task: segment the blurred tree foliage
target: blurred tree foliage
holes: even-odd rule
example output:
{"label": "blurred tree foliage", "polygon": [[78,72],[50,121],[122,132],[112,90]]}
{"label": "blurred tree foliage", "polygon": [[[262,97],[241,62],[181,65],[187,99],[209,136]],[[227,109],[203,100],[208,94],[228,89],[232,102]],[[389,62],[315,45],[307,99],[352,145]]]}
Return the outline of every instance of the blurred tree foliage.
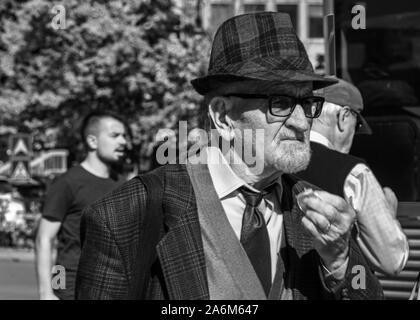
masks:
{"label": "blurred tree foliage", "polygon": [[[106,109],[116,112],[127,119],[133,135],[131,156],[134,161],[145,164],[150,159],[158,128],[177,128],[178,120],[188,120],[189,129],[196,126],[199,98],[188,81],[204,73],[210,50],[210,39],[196,24],[196,17],[189,17],[169,0],[67,0],[62,2],[43,0],[0,0],[0,110],[2,127],[17,127],[19,131],[34,132],[37,148],[66,148],[70,150],[71,160],[79,160],[83,157],[78,130],[81,118],[91,110]],[[65,29],[54,30],[51,23],[56,14],[51,8],[62,3],[65,8]]]}

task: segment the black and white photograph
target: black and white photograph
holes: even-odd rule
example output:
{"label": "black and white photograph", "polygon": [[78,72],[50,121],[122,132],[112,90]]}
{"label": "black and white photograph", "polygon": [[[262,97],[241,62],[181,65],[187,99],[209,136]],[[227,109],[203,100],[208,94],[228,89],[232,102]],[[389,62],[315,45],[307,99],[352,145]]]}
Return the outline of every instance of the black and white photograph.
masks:
{"label": "black and white photograph", "polygon": [[337,0],[0,0],[0,300],[160,300],[149,306],[152,318],[201,318],[213,315],[263,317],[276,306],[263,300],[420,300],[420,5],[419,1]]}

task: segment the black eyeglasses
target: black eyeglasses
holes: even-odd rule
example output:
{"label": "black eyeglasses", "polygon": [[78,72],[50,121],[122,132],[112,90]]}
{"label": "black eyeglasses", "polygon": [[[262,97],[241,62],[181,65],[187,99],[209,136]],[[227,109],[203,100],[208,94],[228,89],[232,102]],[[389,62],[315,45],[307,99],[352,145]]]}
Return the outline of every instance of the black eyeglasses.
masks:
{"label": "black eyeglasses", "polygon": [[283,95],[273,95],[251,94],[230,94],[226,96],[233,96],[241,98],[250,99],[268,99],[269,103],[269,112],[274,116],[282,117],[286,117],[290,116],[293,112],[297,104],[301,105],[307,118],[317,118],[321,113],[323,104],[325,100],[323,97],[314,96],[310,96],[299,98]]}

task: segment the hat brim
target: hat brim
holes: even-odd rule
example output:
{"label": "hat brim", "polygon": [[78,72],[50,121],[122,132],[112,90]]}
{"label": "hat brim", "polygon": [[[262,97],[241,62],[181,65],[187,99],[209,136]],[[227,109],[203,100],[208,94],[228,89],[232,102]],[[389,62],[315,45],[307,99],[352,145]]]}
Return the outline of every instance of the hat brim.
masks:
{"label": "hat brim", "polygon": [[278,82],[290,82],[294,83],[305,82],[312,82],[314,91],[334,84],[338,82],[336,79],[326,77],[312,73],[306,73],[301,71],[285,70],[279,71],[270,71],[269,74],[260,73],[256,73],[251,76],[240,76],[233,74],[215,74],[206,76],[192,80],[191,83],[194,88],[199,94],[204,95],[217,89],[225,84],[233,82],[247,81]]}
{"label": "hat brim", "polygon": [[362,126],[357,130],[356,134],[370,135],[372,134],[372,130],[371,128],[364,117],[359,113],[360,120],[362,124]]}

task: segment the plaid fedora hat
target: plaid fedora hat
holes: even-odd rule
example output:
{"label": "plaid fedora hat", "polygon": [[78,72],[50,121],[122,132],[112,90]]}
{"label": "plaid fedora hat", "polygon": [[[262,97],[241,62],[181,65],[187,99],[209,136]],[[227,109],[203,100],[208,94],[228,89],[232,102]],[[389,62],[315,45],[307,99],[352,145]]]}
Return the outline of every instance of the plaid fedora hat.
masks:
{"label": "plaid fedora hat", "polygon": [[312,82],[314,90],[336,83],[338,81],[315,74],[306,52],[302,43],[295,34],[289,15],[284,13],[274,12],[262,12],[258,13],[246,14],[233,17],[225,21],[218,29],[214,37],[207,76],[192,80],[191,83],[197,92],[203,95],[228,83],[250,80],[277,82]]}

